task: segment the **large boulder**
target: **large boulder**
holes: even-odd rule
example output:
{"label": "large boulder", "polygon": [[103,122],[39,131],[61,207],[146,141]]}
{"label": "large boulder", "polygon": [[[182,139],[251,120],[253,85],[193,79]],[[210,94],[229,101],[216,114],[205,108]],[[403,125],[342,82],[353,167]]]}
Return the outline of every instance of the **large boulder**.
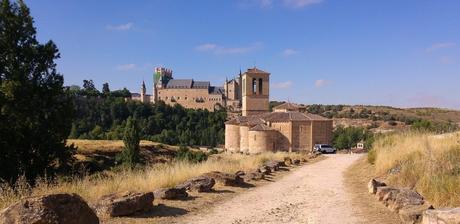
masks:
{"label": "large boulder", "polygon": [[392,194],[391,195],[395,194],[400,190],[397,188],[386,186],[382,186],[384,187],[378,187],[375,195],[379,201],[383,201],[385,204],[385,200],[389,198],[388,194]]}
{"label": "large boulder", "polygon": [[243,181],[246,181],[260,180],[264,179],[264,174],[257,171],[247,172],[244,176],[241,177],[245,180]]}
{"label": "large boulder", "polygon": [[427,203],[425,203],[422,205],[412,206],[403,208],[399,210],[399,216],[403,224],[416,224],[421,223],[423,215],[423,212],[427,210],[428,209],[432,209],[433,207]]}
{"label": "large boulder", "polygon": [[188,197],[188,194],[185,187],[180,187],[182,188],[176,187],[172,187],[174,188],[162,188],[157,190],[153,192],[154,194],[154,198],[159,199],[175,200],[178,199],[184,199]]}
{"label": "large boulder", "polygon": [[423,214],[422,224],[459,224],[460,222],[460,208],[458,207],[456,208],[437,209],[431,210],[426,210]]}
{"label": "large boulder", "polygon": [[8,207],[0,212],[0,223],[29,224],[58,224],[62,223],[71,224],[98,224],[99,220],[95,213],[81,197],[76,194],[51,194],[42,196],[26,198]]}
{"label": "large boulder", "polygon": [[133,192],[125,192],[121,193],[116,193],[103,196],[100,198],[95,206],[97,213],[103,216],[117,217],[122,216],[129,216],[141,211],[147,211],[151,209],[153,205],[154,195],[152,192],[145,193]]}
{"label": "large boulder", "polygon": [[214,179],[216,182],[216,183],[220,184],[224,186],[239,186],[242,184],[244,184],[244,180],[239,176],[234,174],[218,172],[219,171],[215,171],[211,172],[203,174],[203,176],[209,177]]}
{"label": "large boulder", "polygon": [[401,189],[395,194],[387,194],[386,202],[389,209],[396,212],[403,208],[407,208],[410,207],[423,205],[425,203],[424,199],[420,194],[415,191],[408,189]]}
{"label": "large boulder", "polygon": [[191,191],[204,192],[208,192],[212,191],[212,189],[216,182],[215,181],[213,178],[205,176],[200,176],[188,180],[185,182],[181,184],[176,186],[176,188],[184,188],[187,190]]}
{"label": "large boulder", "polygon": [[368,184],[368,189],[369,193],[374,194],[377,192],[377,188],[380,187],[386,186],[387,185],[383,182],[378,181],[375,179],[371,179]]}

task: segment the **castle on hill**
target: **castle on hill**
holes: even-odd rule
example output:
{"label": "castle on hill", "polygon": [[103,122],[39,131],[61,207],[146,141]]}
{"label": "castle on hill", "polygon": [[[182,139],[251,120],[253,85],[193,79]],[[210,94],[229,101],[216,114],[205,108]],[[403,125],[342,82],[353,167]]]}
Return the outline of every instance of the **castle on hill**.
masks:
{"label": "castle on hill", "polygon": [[[146,87],[144,81],[142,84],[140,93],[134,93],[131,95],[131,99],[143,102],[150,102],[154,103],[162,101],[169,105],[180,104],[186,108],[195,109],[206,109],[210,111],[213,111],[220,108],[225,108],[230,111],[235,112],[241,111],[241,80],[244,75],[240,72],[235,79],[226,80],[223,86],[212,86],[209,81],[197,81],[193,79],[174,79],[172,70],[161,67],[155,68],[154,79],[153,94],[151,95],[147,94]],[[253,68],[255,69],[248,69],[246,73],[254,71],[259,69]]]}

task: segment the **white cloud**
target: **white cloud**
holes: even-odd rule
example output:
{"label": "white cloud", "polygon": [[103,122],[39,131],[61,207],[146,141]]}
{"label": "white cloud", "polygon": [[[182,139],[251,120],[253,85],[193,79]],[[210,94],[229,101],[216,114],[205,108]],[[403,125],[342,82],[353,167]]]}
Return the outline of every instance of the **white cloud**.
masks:
{"label": "white cloud", "polygon": [[286,6],[290,8],[296,8],[294,9],[306,7],[312,5],[321,3],[324,0],[283,0],[285,6]]}
{"label": "white cloud", "polygon": [[329,84],[330,82],[330,81],[322,79],[318,79],[320,80],[316,80],[315,83],[315,87],[320,88],[325,86]]}
{"label": "white cloud", "polygon": [[285,81],[287,82],[272,83],[271,87],[275,89],[284,89],[288,88],[292,86],[292,81]]}
{"label": "white cloud", "polygon": [[294,55],[299,53],[297,50],[288,48],[288,49],[283,50],[282,55],[286,57]]}
{"label": "white cloud", "polygon": [[445,42],[441,43],[435,43],[429,47],[425,49],[427,53],[428,52],[431,52],[443,49],[451,48],[456,46],[456,43],[450,42]]}
{"label": "white cloud", "polygon": [[127,71],[135,69],[137,67],[136,64],[124,64],[116,66],[116,69],[120,71]]}
{"label": "white cloud", "polygon": [[262,8],[268,8],[272,6],[273,2],[272,0],[258,0],[259,6]]}
{"label": "white cloud", "polygon": [[252,52],[258,50],[263,47],[261,43],[256,43],[249,46],[243,47],[226,47],[211,43],[205,43],[207,44],[203,44],[196,47],[195,50],[203,52],[210,52],[217,55],[226,54],[242,54]]}
{"label": "white cloud", "polygon": [[134,24],[130,22],[130,23],[123,24],[117,25],[109,25],[106,27],[108,30],[121,31],[126,31],[132,29],[132,28]]}

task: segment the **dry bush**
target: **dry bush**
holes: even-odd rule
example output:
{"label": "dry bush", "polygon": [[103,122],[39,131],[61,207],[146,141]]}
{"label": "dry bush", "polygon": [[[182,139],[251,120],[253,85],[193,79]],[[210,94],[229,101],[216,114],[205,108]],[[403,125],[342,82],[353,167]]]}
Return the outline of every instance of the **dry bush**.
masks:
{"label": "dry bush", "polygon": [[421,133],[403,133],[392,135],[379,139],[374,143],[373,150],[373,155],[375,163],[376,171],[378,175],[387,176],[390,183],[395,185],[415,188],[418,191],[434,205],[438,207],[455,206],[460,206],[460,133],[433,136],[433,135]]}
{"label": "dry bush", "polygon": [[5,207],[23,197],[53,193],[76,193],[80,195],[89,202],[93,202],[103,195],[116,192],[129,191],[137,191],[148,192],[163,187],[167,187],[174,186],[192,177],[198,176],[204,173],[212,171],[218,171],[232,173],[241,170],[248,170],[255,169],[267,160],[282,160],[287,156],[293,159],[299,159],[306,156],[302,154],[277,152],[279,153],[267,153],[256,155],[228,154],[220,154],[212,155],[207,161],[200,163],[192,163],[185,161],[179,161],[167,164],[159,164],[142,169],[134,170],[122,170],[108,174],[102,173],[81,178],[70,178],[49,180],[45,179],[38,180],[36,185],[33,189],[23,181],[16,184],[20,187],[12,187],[6,184],[0,185],[0,209]]}
{"label": "dry bush", "polygon": [[[112,152],[119,152],[123,150],[124,146],[124,144],[122,140],[86,140],[72,139],[68,139],[67,141],[67,145],[69,145],[73,144],[77,147],[77,151],[80,153],[92,153],[97,151]],[[159,145],[159,143],[155,143],[150,141],[143,140],[140,142],[140,146],[142,147]]]}

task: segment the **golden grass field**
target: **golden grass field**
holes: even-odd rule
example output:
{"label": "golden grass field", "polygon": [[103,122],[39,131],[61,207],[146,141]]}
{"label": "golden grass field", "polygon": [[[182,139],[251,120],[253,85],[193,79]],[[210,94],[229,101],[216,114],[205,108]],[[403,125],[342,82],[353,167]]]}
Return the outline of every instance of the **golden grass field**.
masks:
{"label": "golden grass field", "polygon": [[[233,173],[239,170],[249,170],[254,169],[261,165],[265,161],[274,159],[281,160],[288,156],[293,159],[298,158],[305,157],[305,155],[292,153],[266,153],[258,155],[226,154],[217,154],[210,157],[207,161],[200,163],[193,163],[180,161],[155,165],[136,170],[123,170],[106,174],[88,176],[81,178],[66,178],[66,180],[60,179],[54,181],[38,180],[37,186],[31,188],[23,181],[18,182],[15,190],[6,185],[0,186],[0,209],[5,207],[18,200],[22,197],[39,195],[51,193],[77,193],[89,202],[94,202],[103,195],[117,192],[130,191],[138,191],[145,192],[152,191],[159,188],[173,186],[193,177],[212,171],[217,171]],[[86,142],[93,146],[99,144],[106,146],[99,141],[94,143]],[[110,142],[109,145],[114,146],[118,146],[119,142]]]}
{"label": "golden grass field", "polygon": [[[78,147],[77,153],[93,153],[97,151],[110,152],[119,152],[123,150],[124,146],[124,144],[122,140],[86,140],[72,139],[68,139],[67,141],[67,145],[69,145],[73,144]],[[151,141],[142,140],[140,143],[141,148],[146,147],[151,147],[160,145],[160,143],[151,142]],[[178,147],[168,145],[168,147],[172,148],[176,148]]]}
{"label": "golden grass field", "polygon": [[375,163],[375,170],[377,175],[386,177],[390,184],[400,186],[413,187],[419,192],[436,207],[441,207],[460,206],[460,133],[440,135],[435,135],[420,133],[401,133],[384,137],[377,140],[368,156],[370,161]]}

